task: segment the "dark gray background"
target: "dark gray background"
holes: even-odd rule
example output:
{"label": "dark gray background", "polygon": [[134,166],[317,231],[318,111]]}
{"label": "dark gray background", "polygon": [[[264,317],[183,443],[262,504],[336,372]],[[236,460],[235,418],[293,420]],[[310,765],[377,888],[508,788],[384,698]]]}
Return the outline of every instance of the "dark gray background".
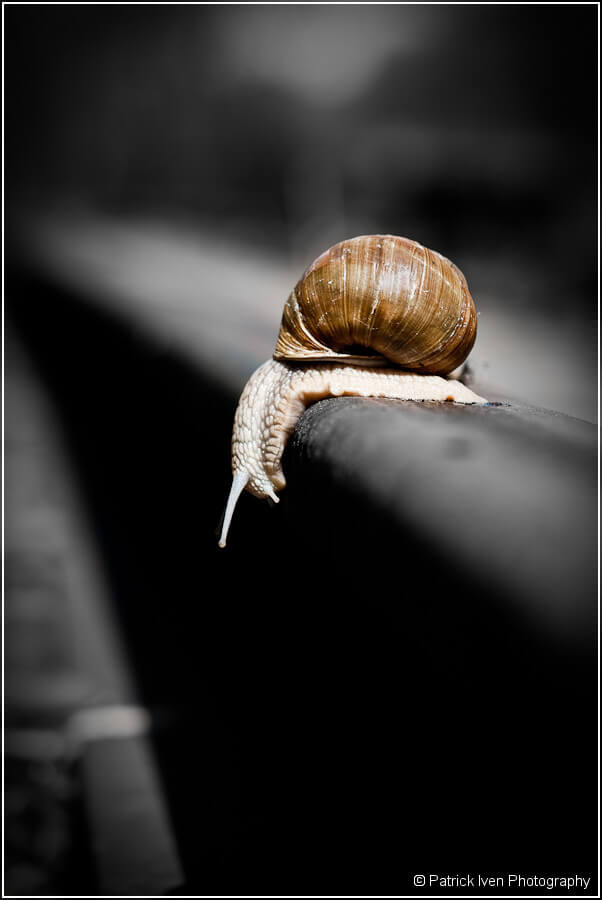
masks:
{"label": "dark gray background", "polygon": [[[152,745],[182,871],[159,883],[181,893],[404,893],[417,871],[589,871],[595,860],[596,700],[594,670],[596,335],[596,5],[155,6],[5,5],[5,216],[7,231],[6,448],[7,884],[16,894],[133,892],[152,868],[134,863],[151,846],[124,813],[133,808],[149,826],[149,791],[114,798],[107,785],[137,783],[120,764],[118,740],[92,743],[95,765],[71,756],[73,716],[118,704],[140,704],[154,725]],[[335,399],[309,410],[284,460],[289,485],[277,509],[243,496],[225,553],[217,552],[215,531],[229,484],[229,442],[234,406],[247,377],[272,352],[284,298],[312,257],[342,238],[372,232],[400,233],[446,254],[465,272],[479,311],[479,335],[469,362],[481,394],[510,400],[510,407],[460,411]],[[94,821],[108,822],[99,858]]]}

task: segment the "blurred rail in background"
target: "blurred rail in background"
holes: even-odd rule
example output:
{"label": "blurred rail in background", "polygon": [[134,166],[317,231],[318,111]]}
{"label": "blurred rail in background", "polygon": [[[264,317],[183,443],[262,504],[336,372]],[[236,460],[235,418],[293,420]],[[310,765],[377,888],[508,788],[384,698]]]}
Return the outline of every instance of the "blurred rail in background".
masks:
{"label": "blurred rail in background", "polygon": [[[595,11],[587,7],[6,7],[6,394],[7,888],[16,894],[37,892],[340,893],[408,892],[410,873],[430,866],[487,870],[593,869],[595,857],[595,568],[596,544]],[[215,532],[229,484],[229,443],[235,403],[250,372],[272,353],[284,299],[312,257],[340,238],[373,231],[405,234],[450,256],[465,272],[481,316],[469,373],[481,393],[510,405],[476,413],[334,399],[309,410],[284,460],[289,484],[277,509],[244,496],[226,553],[217,552]]]}

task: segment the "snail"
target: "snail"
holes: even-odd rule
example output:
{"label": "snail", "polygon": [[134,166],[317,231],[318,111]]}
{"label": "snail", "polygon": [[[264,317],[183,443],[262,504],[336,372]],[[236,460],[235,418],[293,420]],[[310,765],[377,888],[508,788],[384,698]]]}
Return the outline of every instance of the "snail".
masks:
{"label": "snail", "polygon": [[278,502],[277,492],[286,487],[281,461],[286,443],[305,407],[321,398],[345,395],[413,400],[451,401],[464,404],[487,403],[459,381],[443,379],[467,358],[476,336],[477,313],[463,274],[450,260],[414,241],[393,235],[369,235],[342,241],[324,252],[307,269],[286,301],[274,355],[253,373],[241,395],[235,415],[232,439],[232,484],[224,515],[219,545],[224,548],[234,508],[242,491]]}

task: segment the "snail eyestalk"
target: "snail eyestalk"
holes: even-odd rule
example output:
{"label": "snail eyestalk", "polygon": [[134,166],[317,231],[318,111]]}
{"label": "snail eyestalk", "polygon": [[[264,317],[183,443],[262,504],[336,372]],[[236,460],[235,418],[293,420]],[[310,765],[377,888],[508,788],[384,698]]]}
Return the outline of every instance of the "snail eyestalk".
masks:
{"label": "snail eyestalk", "polygon": [[249,480],[249,476],[247,472],[243,470],[238,470],[233,475],[232,483],[225,510],[220,538],[218,544],[219,548],[225,548],[227,536],[234,510],[240,495],[246,486]]}

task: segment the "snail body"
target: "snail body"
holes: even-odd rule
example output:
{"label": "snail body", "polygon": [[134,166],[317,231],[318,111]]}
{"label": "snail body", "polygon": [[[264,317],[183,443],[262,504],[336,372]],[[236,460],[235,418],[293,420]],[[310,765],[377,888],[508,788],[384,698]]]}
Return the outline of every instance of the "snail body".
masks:
{"label": "snail body", "polygon": [[319,399],[341,395],[471,403],[487,403],[459,381],[442,378],[458,367],[471,351],[476,335],[476,310],[463,275],[451,261],[413,241],[390,235],[363,236],[339,243],[318,257],[308,268],[286,301],[274,356],[255,371],[243,391],[235,415],[232,439],[232,485],[225,512],[219,546],[223,548],[237,499],[244,488],[257,497],[278,501],[276,493],[286,486],[281,461],[286,443],[305,407]]}

